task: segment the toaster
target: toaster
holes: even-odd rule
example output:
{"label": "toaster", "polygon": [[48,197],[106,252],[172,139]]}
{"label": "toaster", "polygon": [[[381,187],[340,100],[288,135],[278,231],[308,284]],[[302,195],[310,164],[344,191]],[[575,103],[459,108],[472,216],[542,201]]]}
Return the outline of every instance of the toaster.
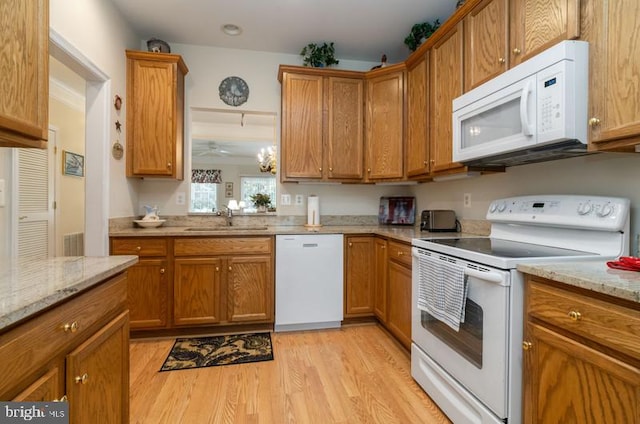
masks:
{"label": "toaster", "polygon": [[438,232],[455,232],[459,231],[459,223],[453,210],[423,210],[421,216],[421,222],[420,227],[421,231]]}

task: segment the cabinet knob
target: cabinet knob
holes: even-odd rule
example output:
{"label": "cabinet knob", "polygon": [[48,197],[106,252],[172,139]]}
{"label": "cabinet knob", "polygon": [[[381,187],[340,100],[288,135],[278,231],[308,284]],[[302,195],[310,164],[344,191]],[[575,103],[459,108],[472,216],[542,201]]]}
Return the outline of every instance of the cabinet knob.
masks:
{"label": "cabinet knob", "polygon": [[404,252],[402,251],[398,251],[397,254],[399,257],[404,255]]}
{"label": "cabinet knob", "polygon": [[518,48],[514,48],[512,51],[514,55],[519,55],[521,52],[522,51]]}
{"label": "cabinet knob", "polygon": [[228,271],[232,271],[232,267],[230,266],[228,266]]}
{"label": "cabinet knob", "polygon": [[318,168],[319,172],[322,172],[322,167],[320,167]]}
{"label": "cabinet knob", "polygon": [[352,247],[352,242],[349,242],[348,245],[350,247]]}
{"label": "cabinet knob", "polygon": [[330,166],[329,171],[332,172],[333,170],[332,166],[331,168]]}
{"label": "cabinet knob", "polygon": [[523,341],[522,346],[523,350],[527,351],[531,349],[532,349],[532,343],[528,341]]}
{"label": "cabinet knob", "polygon": [[498,60],[499,65],[500,64],[504,64],[506,62],[504,58],[502,57],[501,56]]}
{"label": "cabinet knob", "polygon": [[167,164],[167,168],[170,169],[172,168],[172,163],[170,162],[168,163]]}
{"label": "cabinet knob", "polygon": [[426,166],[428,165],[428,161],[426,159],[424,162],[423,160],[423,165]]}
{"label": "cabinet knob", "polygon": [[65,332],[69,332],[74,333],[79,329],[79,327],[78,323],[74,321],[75,322],[69,323],[71,324],[67,323],[63,325],[63,329]]}
{"label": "cabinet knob", "polygon": [[76,376],[75,379],[76,384],[86,384],[88,381],[89,377],[87,373],[85,373],[81,376]]}
{"label": "cabinet knob", "polygon": [[430,162],[431,164],[435,164],[435,159],[431,159]]}
{"label": "cabinet knob", "polygon": [[215,268],[216,273],[217,271],[218,273],[220,269],[217,265]]}
{"label": "cabinet knob", "polygon": [[134,249],[136,249],[136,251],[140,252],[141,250],[141,246],[138,246]]}
{"label": "cabinet knob", "polygon": [[595,117],[593,117],[589,119],[588,124],[591,127],[595,127],[599,125],[600,125],[601,120]]}
{"label": "cabinet knob", "polygon": [[68,399],[67,395],[63,395],[60,399],[54,399],[53,402],[67,402],[68,400]]}
{"label": "cabinet knob", "polygon": [[386,247],[386,245],[381,245],[381,249],[385,249]]}
{"label": "cabinet knob", "polygon": [[577,311],[570,311],[568,314],[569,318],[573,321],[577,321],[581,320],[581,313]]}
{"label": "cabinet knob", "polygon": [[161,268],[160,270],[160,274],[164,274],[165,272],[165,268]]}

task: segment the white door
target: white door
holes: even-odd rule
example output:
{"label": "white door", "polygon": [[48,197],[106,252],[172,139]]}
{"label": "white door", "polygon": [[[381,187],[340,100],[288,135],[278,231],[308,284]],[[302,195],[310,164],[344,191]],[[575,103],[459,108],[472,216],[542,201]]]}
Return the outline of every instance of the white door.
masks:
{"label": "white door", "polygon": [[49,141],[47,150],[40,149],[24,148],[16,149],[17,162],[14,192],[17,196],[16,211],[13,228],[16,230],[14,235],[15,255],[19,257],[41,258],[54,256],[54,185],[53,181],[55,141],[56,135],[55,131],[49,129]]}

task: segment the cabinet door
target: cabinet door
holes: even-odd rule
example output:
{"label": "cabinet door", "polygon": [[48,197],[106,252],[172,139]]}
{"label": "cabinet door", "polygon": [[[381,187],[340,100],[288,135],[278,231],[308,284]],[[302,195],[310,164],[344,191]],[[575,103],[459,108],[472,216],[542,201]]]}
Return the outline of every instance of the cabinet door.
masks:
{"label": "cabinet door", "polygon": [[578,38],[580,34],[580,0],[511,0],[510,37],[510,65],[514,66],[537,54],[562,40]]}
{"label": "cabinet door", "polygon": [[374,292],[373,283],[374,261],[374,237],[366,236],[362,237],[350,236],[345,238],[346,247],[345,252],[346,257],[345,264],[345,317],[373,316]]}
{"label": "cabinet door", "polygon": [[465,93],[505,71],[508,66],[508,0],[482,0],[464,19],[464,61],[465,65],[464,74],[464,87]]}
{"label": "cabinet door", "polygon": [[183,176],[183,141],[184,75],[188,71],[179,55],[127,51],[127,93],[129,102],[127,108],[127,176],[138,176],[169,177],[181,180]]}
{"label": "cabinet door", "polygon": [[2,40],[2,53],[0,59],[0,147],[31,147],[46,148],[48,135],[49,73],[48,67],[49,63],[49,2],[45,0],[3,0],[0,4],[0,40]]}
{"label": "cabinet door", "polygon": [[426,52],[422,58],[408,70],[407,97],[407,144],[405,154],[407,173],[408,177],[424,175],[428,174],[429,170],[428,114],[428,52]]}
{"label": "cabinet door", "polygon": [[462,51],[462,23],[453,28],[434,45],[431,51],[430,96],[430,140],[431,172],[443,171],[463,166],[461,164],[452,162],[452,100],[462,94],[462,74],[463,70]]}
{"label": "cabinet door", "polygon": [[285,72],[282,87],[282,127],[281,154],[282,162],[281,167],[283,179],[310,178],[321,179],[323,174],[322,170],[323,158],[323,76],[299,75]]}
{"label": "cabinet door", "polygon": [[168,279],[169,275],[167,261],[160,259],[140,259],[138,263],[128,269],[128,298],[130,313],[130,328],[135,329],[160,328],[167,326]]}
{"label": "cabinet door", "polygon": [[640,35],[640,2],[633,0],[607,0],[603,1],[583,1],[583,17],[584,39],[589,42],[590,70],[590,79],[591,87],[598,87],[589,91],[590,141],[597,144],[607,141],[612,142],[605,146],[595,145],[599,149],[605,147],[617,148],[637,144],[640,133],[640,102],[638,102],[638,69],[640,69],[640,44],[636,41]]}
{"label": "cabinet door", "polygon": [[362,79],[330,77],[327,80],[327,99],[326,103],[327,115],[327,163],[329,179],[354,180],[359,180],[363,178],[364,156],[364,120],[363,116],[364,110],[364,83]]}
{"label": "cabinet door", "polygon": [[640,369],[577,342],[536,324],[527,323],[525,340],[532,345],[523,354],[524,384],[524,423],[577,423],[586,424],[609,423],[631,423],[640,422]]}
{"label": "cabinet door", "polygon": [[66,385],[69,404],[70,423],[78,424],[94,422],[115,423],[129,423],[129,417],[128,405],[129,399],[129,341],[128,312],[124,312],[101,329],[67,356]]}
{"label": "cabinet door", "polygon": [[178,326],[183,325],[189,325],[212,324],[220,322],[221,318],[220,310],[221,302],[221,277],[223,270],[223,261],[219,258],[176,258],[174,262],[174,324]]}
{"label": "cabinet door", "polygon": [[404,147],[403,143],[404,89],[404,70],[373,78],[367,81],[367,143],[366,147],[367,153],[367,177],[371,180],[403,177],[403,155]]}
{"label": "cabinet door", "polygon": [[274,302],[274,281],[272,256],[248,256],[229,258],[227,262],[227,294],[228,298],[227,305],[228,320],[233,322],[254,321],[264,321],[273,322],[274,318],[273,306]]}
{"label": "cabinet door", "polygon": [[56,367],[53,367],[22,392],[11,400],[15,402],[48,402],[58,400],[62,397],[62,393],[60,391],[60,384],[63,379],[60,368]]}
{"label": "cabinet door", "polygon": [[374,262],[375,260],[374,289],[374,312],[377,318],[385,324],[387,320],[388,286],[388,280],[387,263],[388,259],[387,250],[387,241],[379,238],[375,238],[375,255]]}
{"label": "cabinet door", "polygon": [[411,269],[394,261],[390,260],[388,264],[388,271],[389,285],[388,294],[389,298],[388,303],[388,311],[387,326],[400,342],[404,346],[409,350],[411,343],[411,297],[412,273]]}

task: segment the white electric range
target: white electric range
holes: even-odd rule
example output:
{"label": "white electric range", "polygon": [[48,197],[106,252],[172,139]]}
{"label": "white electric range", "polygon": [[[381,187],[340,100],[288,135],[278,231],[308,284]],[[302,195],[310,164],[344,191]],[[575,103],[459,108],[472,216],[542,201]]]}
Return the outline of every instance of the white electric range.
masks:
{"label": "white electric range", "polygon": [[[444,238],[439,236],[413,240],[412,350],[411,354],[412,376],[449,417],[455,423],[521,423],[523,304],[523,276],[516,268],[518,264],[613,258],[629,253],[629,199],[597,196],[557,195],[537,195],[500,199],[492,202],[486,216],[491,223],[490,237],[466,236]],[[427,281],[433,284],[434,260],[451,268],[463,267],[467,289],[464,321],[456,331],[418,307],[418,293]]]}

